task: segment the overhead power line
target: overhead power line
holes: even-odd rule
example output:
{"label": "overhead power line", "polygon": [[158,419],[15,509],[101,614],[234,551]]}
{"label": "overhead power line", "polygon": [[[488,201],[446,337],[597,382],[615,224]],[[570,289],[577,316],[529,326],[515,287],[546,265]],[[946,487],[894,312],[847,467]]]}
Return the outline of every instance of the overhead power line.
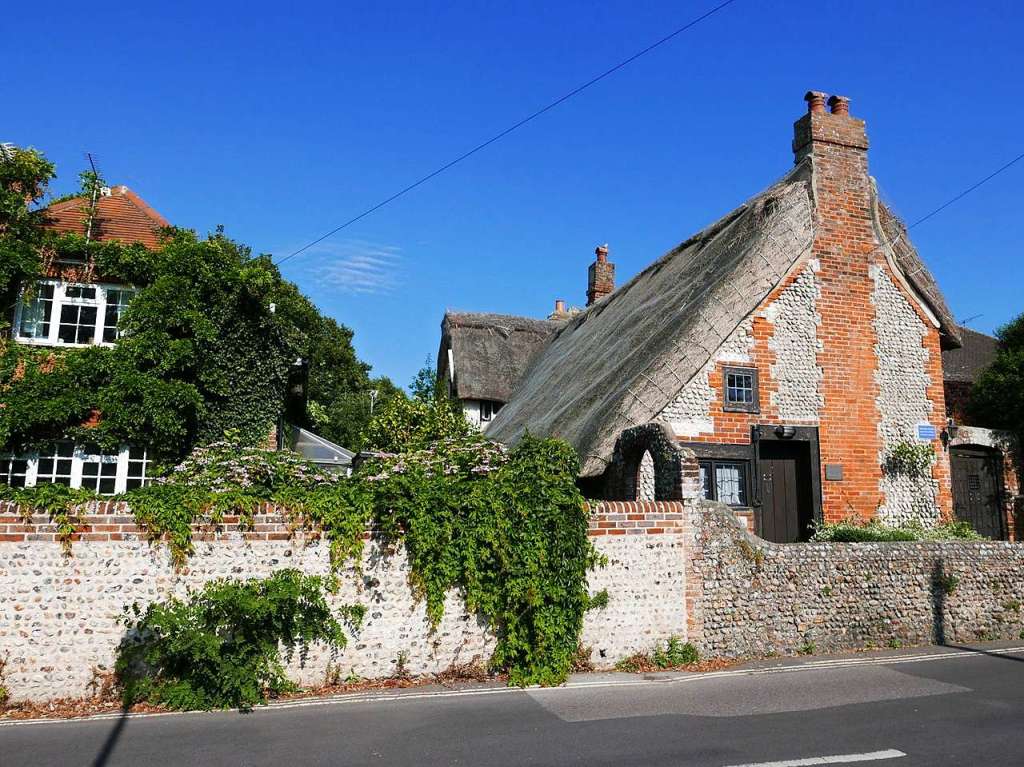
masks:
{"label": "overhead power line", "polygon": [[964,190],[926,215],[918,219],[906,228],[911,229],[922,223],[961,199],[995,177],[1011,167],[1016,163],[1024,158],[1024,153],[1017,156],[987,176]]}
{"label": "overhead power line", "polygon": [[713,8],[584,83],[450,161],[319,237],[296,250],[276,262],[280,265],[355,223],[411,191],[544,114],[572,98],[688,30],[735,2],[735,0],[726,0]]}

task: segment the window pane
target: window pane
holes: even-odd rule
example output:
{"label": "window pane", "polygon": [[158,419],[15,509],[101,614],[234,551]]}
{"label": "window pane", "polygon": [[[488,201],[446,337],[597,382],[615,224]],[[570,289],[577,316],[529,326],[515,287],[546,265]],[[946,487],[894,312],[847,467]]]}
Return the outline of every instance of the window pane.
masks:
{"label": "window pane", "polygon": [[746,465],[741,463],[717,463],[715,467],[715,490],[719,501],[736,506],[743,506],[747,505],[746,494]]}
{"label": "window pane", "polygon": [[753,402],[753,393],[754,383],[752,374],[730,373],[727,376],[727,401],[731,403],[736,403],[749,404]]}
{"label": "window pane", "polygon": [[37,467],[36,484],[58,484],[70,486],[71,477],[73,444],[69,442],[60,442],[55,445],[51,445],[40,451]]}
{"label": "window pane", "polygon": [[26,482],[28,461],[24,459],[8,456],[0,459],[0,484],[5,484],[12,487],[21,488],[26,487]]}
{"label": "window pane", "polygon": [[78,286],[67,286],[65,289],[65,295],[69,298],[77,299],[94,300],[96,299],[96,287]]}
{"label": "window pane", "polygon": [[711,463],[701,462],[699,465],[700,479],[703,490],[703,498],[710,500],[714,500],[714,494],[711,479]]}
{"label": "window pane", "polygon": [[89,305],[66,305],[61,306],[60,325],[58,331],[58,337],[63,343],[82,344],[89,344],[93,342],[95,335],[95,327],[97,315],[97,307]]}
{"label": "window pane", "polygon": [[104,323],[103,338],[104,342],[111,343],[115,342],[120,335],[119,324],[122,316],[130,300],[134,296],[134,291],[125,289],[111,289],[106,292],[106,305],[104,317]]}
{"label": "window pane", "polygon": [[21,338],[41,339],[48,338],[50,330],[50,319],[53,302],[53,286],[48,284],[40,284],[37,288],[33,297],[27,304],[23,304],[19,334]]}

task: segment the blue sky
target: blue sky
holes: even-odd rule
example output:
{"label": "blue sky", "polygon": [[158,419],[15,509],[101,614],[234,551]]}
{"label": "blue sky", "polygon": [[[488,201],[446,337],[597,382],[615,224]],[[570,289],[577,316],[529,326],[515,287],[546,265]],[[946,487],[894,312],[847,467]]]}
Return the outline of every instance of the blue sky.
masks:
{"label": "blue sky", "polygon": [[[327,312],[354,330],[357,352],[380,372],[405,385],[436,345],[445,308],[545,316],[557,297],[582,305],[594,245],[608,241],[620,284],[668,249],[776,179],[791,166],[792,123],[805,111],[801,95],[810,88],[851,96],[851,112],[868,122],[871,170],[895,211],[914,221],[1024,150],[1024,50],[1019,41],[1024,9],[1012,2],[781,2],[740,1],[416,191],[284,265],[284,272]],[[110,183],[126,183],[175,223],[207,232],[219,224],[256,251],[285,255],[710,8],[712,2],[330,3],[307,3],[15,4],[5,10],[0,65],[5,81],[0,140],[38,147],[58,164],[57,193],[71,190],[90,150]],[[956,316],[987,332],[1024,310],[1024,265],[1019,224],[1024,201],[1024,161],[915,230],[912,238],[942,286]]]}

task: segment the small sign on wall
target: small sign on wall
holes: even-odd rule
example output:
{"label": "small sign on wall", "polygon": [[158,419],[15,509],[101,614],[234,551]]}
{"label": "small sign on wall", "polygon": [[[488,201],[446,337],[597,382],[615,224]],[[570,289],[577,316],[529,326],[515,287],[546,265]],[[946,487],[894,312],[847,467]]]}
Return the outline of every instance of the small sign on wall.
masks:
{"label": "small sign on wall", "polygon": [[931,442],[935,440],[937,436],[937,429],[933,424],[927,423],[919,423],[916,427],[917,440],[924,443]]}

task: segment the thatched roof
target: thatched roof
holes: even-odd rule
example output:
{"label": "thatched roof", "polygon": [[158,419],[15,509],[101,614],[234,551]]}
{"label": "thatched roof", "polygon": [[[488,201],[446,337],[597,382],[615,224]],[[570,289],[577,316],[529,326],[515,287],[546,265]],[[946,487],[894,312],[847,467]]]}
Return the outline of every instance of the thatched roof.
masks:
{"label": "thatched roof", "polygon": [[943,367],[945,380],[967,383],[974,383],[982,371],[994,361],[998,350],[998,340],[993,337],[961,326],[960,331],[961,348],[943,350]]}
{"label": "thatched roof", "polygon": [[[565,321],[540,320],[518,316],[484,313],[465,313],[448,311],[442,322],[442,336],[437,365],[439,380],[452,380],[454,396],[460,399],[478,399],[508,402],[513,390],[534,354],[555,331],[565,325]],[[452,350],[453,367],[449,370],[448,349]]]}
{"label": "thatched roof", "polygon": [[[809,256],[814,236],[816,214],[812,180],[813,164],[809,157],[774,185],[660,258],[636,277],[559,328],[535,355],[508,402],[488,428],[489,438],[514,443],[524,432],[567,439],[580,452],[582,476],[595,476],[603,473],[622,430],[652,421],[715,353],[716,349],[792,270],[800,267]],[[907,238],[903,225],[886,206],[876,204],[879,240],[888,244],[892,261],[907,283],[937,318],[945,349],[959,346],[959,331],[936,284]]]}
{"label": "thatched roof", "polygon": [[605,299],[600,300],[562,327],[535,357],[511,399],[488,428],[488,437],[512,443],[525,432],[559,437],[572,443],[581,455],[583,477],[601,474],[613,451],[615,440],[624,429],[651,421],[706,362],[717,347],[810,250],[813,234],[810,164],[804,161],[775,185],[672,250]]}

